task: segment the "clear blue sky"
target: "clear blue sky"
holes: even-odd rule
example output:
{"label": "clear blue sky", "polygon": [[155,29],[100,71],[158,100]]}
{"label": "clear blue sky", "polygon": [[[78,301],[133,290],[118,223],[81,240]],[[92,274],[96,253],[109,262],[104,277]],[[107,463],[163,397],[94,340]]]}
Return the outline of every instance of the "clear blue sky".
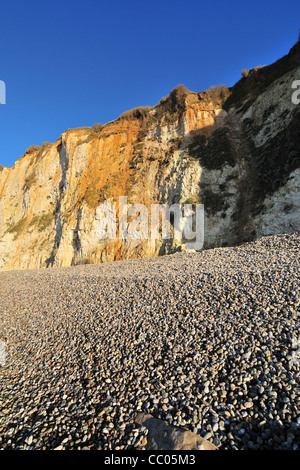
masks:
{"label": "clear blue sky", "polygon": [[271,63],[287,53],[297,40],[300,23],[300,1],[294,1],[196,1],[156,0],[148,1],[126,0],[111,1],[93,0],[1,0],[0,11],[0,80],[6,81],[6,105],[0,105],[0,165],[12,166],[31,144],[41,145],[43,141],[53,142],[68,128],[91,126],[96,122],[105,123],[117,118],[123,111],[141,105],[155,105],[179,83],[197,92],[221,83],[231,86],[240,78],[242,69]]}

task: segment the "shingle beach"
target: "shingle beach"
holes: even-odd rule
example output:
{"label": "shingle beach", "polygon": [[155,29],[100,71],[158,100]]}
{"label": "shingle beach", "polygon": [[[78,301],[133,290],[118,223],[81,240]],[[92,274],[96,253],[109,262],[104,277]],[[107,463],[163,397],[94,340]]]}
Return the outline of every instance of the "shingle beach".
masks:
{"label": "shingle beach", "polygon": [[147,441],[147,430],[134,424],[134,416],[142,410],[178,427],[183,426],[215,444],[220,449],[300,449],[300,364],[299,358],[300,270],[299,257],[300,233],[268,237],[238,247],[213,249],[197,253],[179,253],[169,256],[74,267],[2,272],[0,276],[0,339],[5,350],[0,365],[0,449],[111,449],[144,449]]}

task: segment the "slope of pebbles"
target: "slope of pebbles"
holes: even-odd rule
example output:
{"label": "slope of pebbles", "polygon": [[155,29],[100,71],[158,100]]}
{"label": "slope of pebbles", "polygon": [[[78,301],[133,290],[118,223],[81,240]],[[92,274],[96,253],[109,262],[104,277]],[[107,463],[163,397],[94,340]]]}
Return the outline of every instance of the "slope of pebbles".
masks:
{"label": "slope of pebbles", "polygon": [[299,335],[299,250],[300,234],[269,237],[239,247],[214,249],[199,253],[182,253],[164,257],[64,268],[0,272],[0,339],[5,345],[6,356],[0,367],[0,449],[143,449],[147,441],[147,430],[134,424],[134,414],[144,411],[177,426],[184,426],[212,442],[221,449],[300,449],[300,403],[299,382],[300,370],[296,347]]}

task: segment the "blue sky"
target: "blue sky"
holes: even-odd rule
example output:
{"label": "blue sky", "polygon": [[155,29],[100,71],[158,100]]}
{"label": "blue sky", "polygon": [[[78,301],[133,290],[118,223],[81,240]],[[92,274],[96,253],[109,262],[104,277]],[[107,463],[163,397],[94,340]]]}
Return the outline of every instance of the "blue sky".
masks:
{"label": "blue sky", "polygon": [[231,86],[240,78],[242,69],[268,64],[287,54],[298,38],[300,11],[300,1],[222,1],[206,2],[190,0],[183,1],[155,0],[149,1],[53,0],[19,0],[11,1],[1,0],[0,11],[0,79],[6,83],[6,105],[0,105],[0,165],[12,166],[31,144],[41,145],[43,141],[53,142],[68,128],[91,126],[96,122],[105,123],[117,118],[123,111],[142,105],[154,106],[180,82],[190,89],[198,92],[221,83]]}

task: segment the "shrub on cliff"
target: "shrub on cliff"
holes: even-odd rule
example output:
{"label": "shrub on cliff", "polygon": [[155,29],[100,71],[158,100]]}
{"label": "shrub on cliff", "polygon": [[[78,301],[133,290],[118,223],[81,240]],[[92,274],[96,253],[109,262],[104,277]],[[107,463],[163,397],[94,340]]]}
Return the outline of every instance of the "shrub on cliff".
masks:
{"label": "shrub on cliff", "polygon": [[184,86],[185,85],[179,84],[173,89],[171,91],[168,98],[170,100],[177,104],[179,106],[185,105],[184,104],[186,95],[190,93],[189,89]]}
{"label": "shrub on cliff", "polygon": [[103,128],[105,126],[101,123],[96,123],[93,126],[93,130],[96,132],[100,132]]}
{"label": "shrub on cliff", "polygon": [[216,104],[220,104],[220,105],[229,97],[230,93],[229,89],[226,85],[222,84],[215,86],[211,86],[203,95],[201,92],[201,98],[207,101],[207,100],[211,101]]}
{"label": "shrub on cliff", "polygon": [[26,155],[32,153],[36,151],[39,151],[41,147],[38,145],[32,145],[25,151],[24,155]]}
{"label": "shrub on cliff", "polygon": [[184,85],[180,84],[176,86],[176,87],[172,89],[170,93],[167,97],[162,99],[159,103],[163,105],[165,111],[172,113],[175,113],[179,111],[184,109],[185,105],[185,100],[186,96],[191,92]]}
{"label": "shrub on cliff", "polygon": [[161,99],[159,103],[156,107],[156,113],[152,117],[152,122],[163,120],[169,123],[176,121],[181,113],[185,110],[185,103],[186,97],[191,91],[183,85],[180,84],[173,88],[168,96]]}
{"label": "shrub on cliff", "polygon": [[140,106],[127,111],[126,111],[120,115],[119,119],[125,119],[129,120],[138,119],[146,117],[146,116],[151,108],[150,106]]}

